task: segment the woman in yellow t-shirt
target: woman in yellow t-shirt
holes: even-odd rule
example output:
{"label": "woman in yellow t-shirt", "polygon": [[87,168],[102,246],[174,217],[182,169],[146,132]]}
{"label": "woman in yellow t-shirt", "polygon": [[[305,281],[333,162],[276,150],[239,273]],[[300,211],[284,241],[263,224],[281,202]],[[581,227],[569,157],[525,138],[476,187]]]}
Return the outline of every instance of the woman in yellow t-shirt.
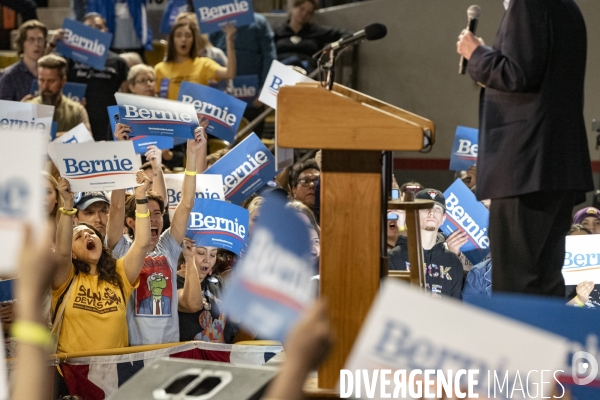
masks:
{"label": "woman in yellow t-shirt", "polygon": [[[57,353],[67,353],[108,349],[128,346],[128,332],[126,318],[126,306],[132,292],[139,284],[139,276],[151,238],[151,230],[146,192],[151,180],[140,170],[135,178],[140,186],[135,188],[136,204],[136,237],[130,249],[123,258],[116,260],[112,257],[109,250],[103,246],[101,236],[91,225],[79,224],[73,227],[73,217],[77,211],[74,207],[74,196],[66,179],[60,178],[58,185],[59,192],[64,202],[64,207],[59,208],[62,214],[57,230],[56,245],[57,269],[52,282],[52,318],[54,323],[62,323],[60,328]],[[64,313],[55,321],[58,311],[64,307]]]}
{"label": "woman in yellow t-shirt", "polygon": [[182,81],[186,81],[206,85],[212,80],[217,81],[224,79],[231,79],[235,77],[236,69],[236,62],[234,40],[236,29],[233,25],[228,24],[223,27],[226,36],[228,63],[226,67],[222,67],[216,62],[206,57],[197,57],[198,52],[201,42],[199,30],[196,23],[188,19],[183,19],[175,24],[171,29],[168,40],[166,61],[158,63],[155,67],[156,81],[156,93],[161,97],[165,97],[172,100],[177,100],[179,89]]}

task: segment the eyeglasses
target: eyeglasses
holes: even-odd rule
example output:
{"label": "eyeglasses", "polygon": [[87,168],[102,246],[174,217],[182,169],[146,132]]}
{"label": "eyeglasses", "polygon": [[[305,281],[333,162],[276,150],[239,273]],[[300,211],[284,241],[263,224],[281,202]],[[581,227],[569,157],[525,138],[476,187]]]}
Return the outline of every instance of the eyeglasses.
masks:
{"label": "eyeglasses", "polygon": [[149,278],[150,280],[155,281],[160,281],[168,279],[168,277],[163,277],[165,276],[161,273],[153,273]]}
{"label": "eyeglasses", "polygon": [[156,80],[157,79],[151,78],[147,78],[145,79],[137,80],[136,79],[135,84],[154,84]]}
{"label": "eyeglasses", "polygon": [[317,179],[300,179],[298,182],[299,185],[303,187],[307,187],[310,186],[311,182],[314,186],[315,185],[319,182],[319,178],[315,178]]}
{"label": "eyeglasses", "polygon": [[33,44],[37,43],[38,44],[45,44],[46,42],[46,38],[38,38],[30,37],[26,39],[26,42]]}

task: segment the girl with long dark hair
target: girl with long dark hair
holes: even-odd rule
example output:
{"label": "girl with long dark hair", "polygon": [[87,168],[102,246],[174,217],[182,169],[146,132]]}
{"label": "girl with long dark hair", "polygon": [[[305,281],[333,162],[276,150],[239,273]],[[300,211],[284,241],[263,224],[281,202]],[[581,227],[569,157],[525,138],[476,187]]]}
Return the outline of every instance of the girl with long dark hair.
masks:
{"label": "girl with long dark hair", "polygon": [[58,189],[65,205],[59,209],[62,215],[58,226],[55,246],[58,266],[52,282],[52,323],[57,324],[58,344],[57,352],[66,353],[116,348],[128,346],[128,334],[126,318],[126,306],[133,290],[139,285],[139,276],[150,241],[150,222],[146,194],[150,179],[140,170],[135,178],[140,186],[135,188],[136,208],[136,237],[130,249],[124,257],[117,260],[112,257],[111,253],[103,244],[99,233],[91,226],[82,223],[73,228],[73,216],[75,212],[73,195],[68,181],[61,177],[58,184]]}

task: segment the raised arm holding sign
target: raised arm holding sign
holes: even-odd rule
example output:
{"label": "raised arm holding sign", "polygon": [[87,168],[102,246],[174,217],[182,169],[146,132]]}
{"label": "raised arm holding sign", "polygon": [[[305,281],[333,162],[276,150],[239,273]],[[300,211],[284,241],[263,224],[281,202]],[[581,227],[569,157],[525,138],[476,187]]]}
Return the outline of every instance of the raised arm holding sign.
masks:
{"label": "raised arm holding sign", "polygon": [[[134,240],[128,253],[119,259],[114,259],[103,245],[98,233],[89,226],[81,224],[73,227],[74,197],[67,180],[62,177],[59,182],[59,191],[64,201],[64,206],[61,210],[62,214],[57,230],[56,251],[58,266],[52,282],[52,293],[55,324],[59,324],[58,351],[67,353],[77,351],[98,350],[128,346],[127,337],[126,306],[130,299],[130,295],[138,284],[138,279],[151,238],[148,204],[139,201],[136,207],[136,213],[141,216],[137,222],[138,235]],[[135,199],[145,199],[150,181],[142,171],[137,171],[136,179]],[[71,293],[82,286],[89,293],[105,293],[113,300],[88,303],[84,298]]]}
{"label": "raised arm holding sign", "polygon": [[199,124],[194,106],[179,102],[145,96],[136,95],[121,93],[115,93],[115,98],[119,106],[119,121],[129,126],[131,132],[128,136],[151,135],[177,137],[190,139],[194,138],[193,131]]}
{"label": "raised arm holding sign", "polygon": [[252,1],[248,0],[194,0],[193,2],[196,13],[198,17],[198,22],[203,33],[210,33],[218,31],[224,26],[228,24],[236,26],[242,26],[251,24],[255,20],[252,5]]}
{"label": "raised arm holding sign", "polygon": [[105,65],[113,35],[111,33],[107,33],[88,27],[81,23],[70,19],[65,18],[63,23],[64,39],[57,43],[56,51],[66,57],[88,65],[98,70],[102,70]]}

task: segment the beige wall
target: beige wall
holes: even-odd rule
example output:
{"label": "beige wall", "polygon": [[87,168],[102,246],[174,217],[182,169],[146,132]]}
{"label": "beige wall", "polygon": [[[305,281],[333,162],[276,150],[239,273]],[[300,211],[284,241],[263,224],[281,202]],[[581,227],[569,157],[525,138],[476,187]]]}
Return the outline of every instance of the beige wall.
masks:
{"label": "beige wall", "polygon": [[[458,76],[458,57],[455,50],[458,33],[466,26],[466,10],[475,0],[379,0],[339,8],[319,14],[316,20],[323,23],[357,30],[373,22],[383,22],[388,28],[388,35],[381,41],[361,44],[358,89],[366,93],[431,119],[437,124],[437,143],[431,154],[421,155],[412,153],[402,155],[410,157],[449,158],[455,129],[457,125],[477,126],[479,89],[468,76]],[[586,21],[588,32],[588,57],[585,100],[585,116],[592,159],[599,160],[598,153],[595,149],[595,133],[591,133],[591,121],[595,118],[600,119],[600,25],[600,0],[577,0]],[[477,33],[488,43],[492,42],[504,11],[501,0],[477,0],[482,12]]]}

